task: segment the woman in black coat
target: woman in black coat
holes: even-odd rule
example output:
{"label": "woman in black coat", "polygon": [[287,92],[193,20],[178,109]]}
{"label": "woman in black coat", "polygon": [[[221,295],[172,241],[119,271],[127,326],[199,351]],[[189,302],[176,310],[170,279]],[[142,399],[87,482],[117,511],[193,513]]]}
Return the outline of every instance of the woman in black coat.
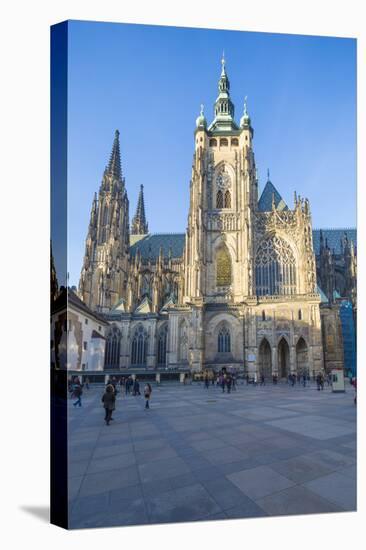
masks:
{"label": "woman in black coat", "polygon": [[113,410],[115,410],[115,394],[114,389],[112,384],[108,384],[105,393],[103,394],[102,401],[104,406],[105,412],[105,421],[106,425],[109,425],[112,415]]}

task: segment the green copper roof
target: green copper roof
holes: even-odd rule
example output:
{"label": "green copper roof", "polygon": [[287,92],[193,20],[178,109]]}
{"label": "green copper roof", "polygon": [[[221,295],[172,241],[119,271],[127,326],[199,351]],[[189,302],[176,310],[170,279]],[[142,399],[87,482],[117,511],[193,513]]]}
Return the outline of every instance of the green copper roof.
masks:
{"label": "green copper roof", "polygon": [[160,248],[162,248],[164,257],[169,257],[169,250],[171,249],[172,258],[182,258],[185,240],[185,234],[148,234],[146,235],[130,235],[130,252],[133,257],[139,248],[142,258],[147,259],[150,257],[154,261],[159,256]]}
{"label": "green copper roof", "polygon": [[[185,234],[170,234],[130,235],[130,252],[132,256],[135,256],[138,247],[143,258],[148,259],[150,256],[154,261],[159,255],[160,247],[162,247],[164,257],[168,257],[170,248],[172,252],[172,258],[182,258],[185,241]],[[324,238],[327,238],[330,248],[334,248],[336,254],[341,254],[341,240],[346,232],[349,240],[353,240],[356,245],[357,241],[357,233],[355,228],[351,229],[322,229]],[[315,255],[318,255],[320,247],[320,229],[313,229],[313,243]]]}

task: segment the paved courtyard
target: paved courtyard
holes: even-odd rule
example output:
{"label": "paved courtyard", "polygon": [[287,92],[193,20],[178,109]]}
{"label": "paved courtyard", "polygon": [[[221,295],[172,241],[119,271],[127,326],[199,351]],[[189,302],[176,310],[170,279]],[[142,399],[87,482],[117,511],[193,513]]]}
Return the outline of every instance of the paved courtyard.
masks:
{"label": "paved courtyard", "polygon": [[241,385],[229,395],[212,386],[207,391],[201,383],[188,386],[165,382],[158,388],[154,384],[150,411],[144,411],[144,397],[118,396],[114,420],[109,427],[104,424],[101,400],[102,386],[84,390],[82,408],[74,408],[69,400],[69,516],[71,528],[77,528],[272,516],[277,515],[320,513],[356,510],[356,408],[353,403],[353,389],[348,386],[345,394],[333,394],[329,388],[319,392],[314,385],[309,387],[281,385],[260,387]]}

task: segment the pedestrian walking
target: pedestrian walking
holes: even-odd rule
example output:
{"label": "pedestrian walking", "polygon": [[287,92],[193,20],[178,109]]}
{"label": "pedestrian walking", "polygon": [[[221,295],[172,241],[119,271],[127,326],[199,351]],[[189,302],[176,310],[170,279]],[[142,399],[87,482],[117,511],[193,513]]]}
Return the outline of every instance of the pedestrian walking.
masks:
{"label": "pedestrian walking", "polygon": [[90,378],[86,377],[85,382],[85,386],[88,391],[89,389],[89,379]]}
{"label": "pedestrian walking", "polygon": [[74,407],[78,406],[81,407],[82,405],[81,401],[82,391],[82,386],[80,382],[78,381],[74,386],[72,397],[76,398],[76,400],[73,404]]}
{"label": "pedestrian walking", "polygon": [[225,392],[226,380],[226,374],[223,374],[222,376],[221,383],[222,390],[223,394]]}
{"label": "pedestrian walking", "polygon": [[133,384],[133,394],[134,396],[139,395],[141,395],[140,390],[140,385],[138,379],[136,378]]}
{"label": "pedestrian walking", "polygon": [[144,388],[145,406],[145,409],[149,409],[150,408],[149,403],[151,397],[152,389],[150,383],[146,383],[145,387]]}
{"label": "pedestrian walking", "polygon": [[105,411],[105,416],[104,418],[106,425],[109,425],[110,421],[113,420],[112,417],[113,410],[115,410],[115,402],[116,398],[114,388],[112,384],[107,384],[105,392],[102,397],[102,401]]}
{"label": "pedestrian walking", "polygon": [[305,373],[304,373],[302,377],[303,381],[303,387],[306,387],[306,381],[307,377]]}
{"label": "pedestrian walking", "polygon": [[318,373],[316,377],[317,390],[320,391],[320,379],[321,381],[320,373]]}
{"label": "pedestrian walking", "polygon": [[236,376],[234,373],[232,376],[232,390],[235,391],[236,391],[237,387],[236,389]]}
{"label": "pedestrian walking", "polygon": [[204,384],[206,389],[208,390],[209,388],[209,378],[207,372],[204,379]]}
{"label": "pedestrian walking", "polygon": [[264,374],[261,374],[260,379],[260,386],[264,386],[265,384],[265,378]]}
{"label": "pedestrian walking", "polygon": [[227,393],[229,394],[231,393],[232,379],[230,372],[227,376],[226,381],[227,389]]}

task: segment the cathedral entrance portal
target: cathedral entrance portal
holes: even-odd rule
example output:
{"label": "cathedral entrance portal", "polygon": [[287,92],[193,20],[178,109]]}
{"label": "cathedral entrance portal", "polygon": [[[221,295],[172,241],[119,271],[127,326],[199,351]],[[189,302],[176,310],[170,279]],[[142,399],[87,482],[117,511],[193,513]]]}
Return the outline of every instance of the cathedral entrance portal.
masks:
{"label": "cathedral entrance portal", "polygon": [[278,369],[280,378],[287,378],[289,373],[289,347],[287,342],[285,338],[281,338],[278,347]]}
{"label": "cathedral entrance portal", "polygon": [[270,378],[272,375],[272,370],[271,349],[267,339],[264,338],[261,343],[259,349],[259,372],[260,376],[264,375],[265,378]]}
{"label": "cathedral entrance portal", "polygon": [[297,374],[300,375],[307,374],[309,373],[308,352],[308,348],[306,342],[301,336],[297,343],[296,348],[296,360]]}

